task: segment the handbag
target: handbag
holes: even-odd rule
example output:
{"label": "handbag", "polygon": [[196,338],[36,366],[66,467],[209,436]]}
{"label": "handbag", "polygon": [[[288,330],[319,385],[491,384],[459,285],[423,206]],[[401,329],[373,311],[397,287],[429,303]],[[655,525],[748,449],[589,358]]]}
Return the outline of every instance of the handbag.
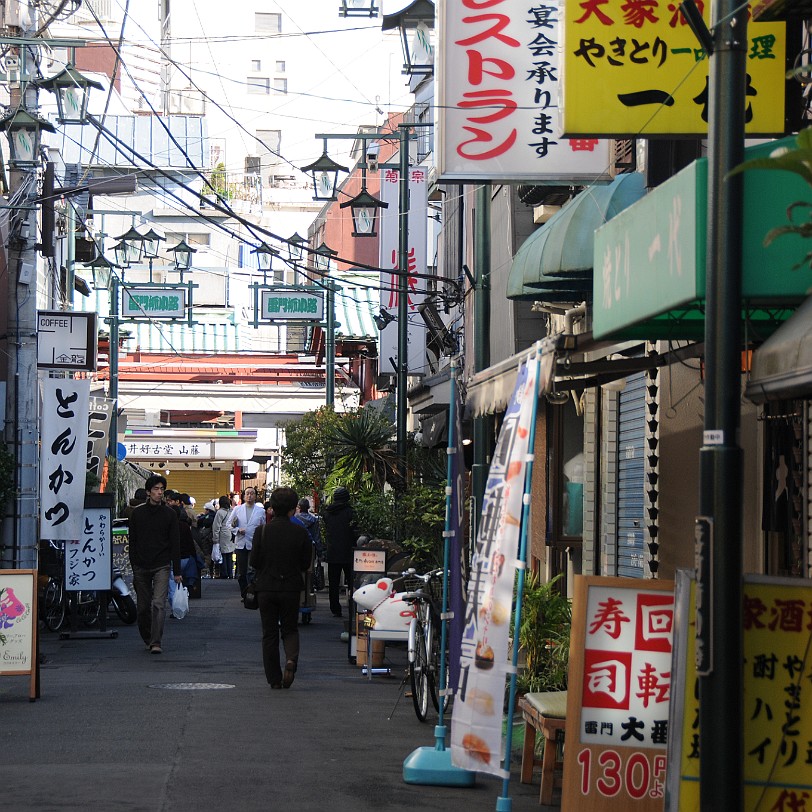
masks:
{"label": "handbag", "polygon": [[253,581],[247,585],[242,594],[242,599],[245,609],[257,610],[259,605],[258,600],[258,595],[255,588],[255,583]]}
{"label": "handbag", "polygon": [[182,619],[188,614],[189,606],[189,593],[187,587],[181,584],[176,587],[172,602],[172,615],[177,619]]}
{"label": "handbag", "polygon": [[219,542],[215,542],[212,546],[211,558],[214,563],[218,564],[223,562],[223,559]]}

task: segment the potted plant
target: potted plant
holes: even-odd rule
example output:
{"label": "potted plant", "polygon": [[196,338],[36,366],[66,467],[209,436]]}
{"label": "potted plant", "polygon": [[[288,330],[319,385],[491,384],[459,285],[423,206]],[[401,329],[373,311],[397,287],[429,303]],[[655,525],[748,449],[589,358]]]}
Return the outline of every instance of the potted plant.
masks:
{"label": "potted plant", "polygon": [[557,583],[562,576],[558,576],[547,582],[542,582],[538,575],[531,573],[526,580],[522,603],[522,614],[519,632],[519,646],[524,659],[524,667],[517,676],[517,688],[520,693],[555,691],[567,690],[567,683],[572,609],[569,599],[560,593]]}

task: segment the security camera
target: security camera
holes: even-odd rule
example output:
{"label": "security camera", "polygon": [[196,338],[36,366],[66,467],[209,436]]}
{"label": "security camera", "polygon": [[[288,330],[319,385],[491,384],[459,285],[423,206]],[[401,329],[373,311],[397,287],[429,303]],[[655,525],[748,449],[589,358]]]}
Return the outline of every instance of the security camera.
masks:
{"label": "security camera", "polygon": [[379,142],[373,141],[366,146],[366,161],[367,169],[373,172],[378,170],[378,158],[380,150]]}

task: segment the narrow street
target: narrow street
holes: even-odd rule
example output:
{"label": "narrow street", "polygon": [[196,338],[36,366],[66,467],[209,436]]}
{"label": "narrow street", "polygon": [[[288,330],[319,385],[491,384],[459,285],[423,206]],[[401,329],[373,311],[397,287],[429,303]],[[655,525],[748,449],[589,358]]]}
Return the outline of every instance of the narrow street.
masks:
{"label": "narrow street", "polygon": [[[385,654],[394,676],[366,679],[348,660],[347,645],[339,640],[343,621],[330,616],[323,592],[309,625],[300,625],[302,656],[292,689],[271,692],[260,665],[260,614],[243,609],[235,582],[203,580],[201,600],[191,600],[191,612],[184,620],[167,620],[162,655],[149,655],[134,626],[125,626],[111,613],[108,626],[118,632],[118,638],[60,640],[57,633],[41,633],[41,699],[28,702],[28,677],[0,677],[0,711],[4,772],[2,807],[10,812],[82,810],[169,812],[219,810],[448,810],[494,810],[502,781],[481,775],[470,790],[411,785],[402,781],[402,760],[417,747],[433,745],[434,715],[421,725],[401,684],[406,662],[405,648],[388,646]],[[514,755],[510,791],[514,810],[544,810],[538,804],[539,785],[519,784],[519,764]]]}

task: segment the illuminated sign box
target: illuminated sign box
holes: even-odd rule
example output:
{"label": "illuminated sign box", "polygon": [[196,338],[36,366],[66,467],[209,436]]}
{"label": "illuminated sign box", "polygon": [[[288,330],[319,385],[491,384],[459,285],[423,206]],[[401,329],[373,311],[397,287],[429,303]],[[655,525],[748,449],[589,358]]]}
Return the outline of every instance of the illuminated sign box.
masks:
{"label": "illuminated sign box", "polygon": [[137,319],[186,319],[188,287],[170,286],[127,286],[122,293],[122,317]]}
{"label": "illuminated sign box", "polygon": [[[635,339],[700,338],[704,332],[708,182],[706,159],[696,161],[595,231],[593,288],[594,302],[593,334],[596,338]],[[765,247],[764,238],[771,229],[787,224],[787,208],[795,201],[808,200],[808,187],[802,179],[790,172],[758,170],[744,172],[743,254],[742,259],[742,306],[750,322],[774,330],[807,295],[809,276],[796,269],[809,251],[802,236],[791,234],[780,236]],[[746,159],[763,158],[782,146],[794,146],[794,137],[749,148],[745,152]]]}
{"label": "illuminated sign box", "polygon": [[260,293],[260,319],[274,321],[324,321],[324,304],[323,295],[298,289],[262,289]]}

